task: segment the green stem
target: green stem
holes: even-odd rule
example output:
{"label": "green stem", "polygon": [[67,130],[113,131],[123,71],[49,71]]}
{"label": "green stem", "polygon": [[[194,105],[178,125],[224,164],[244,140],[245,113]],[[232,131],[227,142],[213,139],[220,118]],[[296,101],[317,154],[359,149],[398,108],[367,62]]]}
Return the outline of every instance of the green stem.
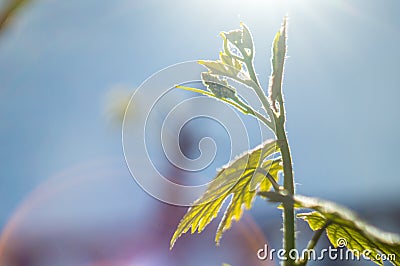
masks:
{"label": "green stem", "polygon": [[284,180],[284,188],[288,191],[289,195],[293,195],[294,193],[294,181],[293,174],[292,161],[291,154],[286,134],[284,126],[280,123],[278,123],[277,126],[277,134],[278,144],[280,145],[280,149],[282,157],[283,164]]}
{"label": "green stem", "polygon": [[[285,108],[282,94],[281,92],[277,99],[279,106],[279,116],[275,117],[276,125],[276,130],[278,142],[280,146],[281,154],[283,163],[284,181],[284,187],[287,192],[289,196],[293,196],[295,192],[294,189],[294,179],[291,154],[289,145],[285,129]],[[283,245],[286,252],[289,252],[293,249],[295,249],[295,215],[293,203],[292,201],[288,201],[283,203],[283,220],[284,228],[283,235]],[[287,260],[282,264],[285,265],[290,266],[294,265],[294,261],[287,256]]]}
{"label": "green stem", "polygon": [[[273,112],[270,106],[270,104],[264,92],[261,88],[254,70],[253,64],[250,62],[246,62],[250,77],[255,82],[256,86],[253,87],[258,97],[261,101],[272,122],[276,120],[276,127],[274,131],[277,137],[280,147],[283,165],[284,179],[284,188],[290,196],[294,195],[294,180],[291,154],[285,129],[285,109],[281,92],[277,100],[279,104],[279,116],[277,117]],[[291,201],[283,203],[284,212],[283,210],[283,222],[284,226],[283,235],[284,233],[283,242],[283,246],[286,253],[286,259],[283,263],[284,266],[293,266],[295,262],[287,255],[291,250],[295,249],[295,216],[293,202]]]}
{"label": "green stem", "polygon": [[[284,126],[284,124],[279,122],[277,125],[277,136],[280,147],[283,164],[284,180],[284,188],[287,192],[290,197],[294,194],[294,179],[293,175],[292,162],[290,150]],[[284,234],[283,243],[286,254],[295,248],[295,219],[293,201],[288,201],[283,203],[283,220],[284,227],[283,234]],[[293,266],[295,261],[293,260],[287,256],[287,260],[282,265]],[[280,107],[283,112],[283,105]]]}
{"label": "green stem", "polygon": [[258,168],[255,170],[261,173],[269,180],[273,187],[275,192],[279,192],[281,188],[279,185],[269,172],[262,168]]}
{"label": "green stem", "polygon": [[[256,86],[252,86],[252,87],[256,93],[262,104],[264,109],[267,113],[270,119],[272,124],[274,124],[274,116],[272,110],[271,110],[269,101],[262,88],[255,73],[254,67],[252,61],[247,61],[249,62],[245,62],[246,65],[251,79],[254,81],[255,85]],[[274,126],[269,127],[275,132],[277,130],[275,130]]]}

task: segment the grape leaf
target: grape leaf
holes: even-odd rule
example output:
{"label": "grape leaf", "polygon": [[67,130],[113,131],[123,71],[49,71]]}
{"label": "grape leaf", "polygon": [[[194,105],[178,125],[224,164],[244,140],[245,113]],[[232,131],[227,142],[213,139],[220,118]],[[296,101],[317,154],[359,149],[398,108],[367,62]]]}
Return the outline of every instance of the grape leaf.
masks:
{"label": "grape leaf", "polygon": [[[309,225],[312,230],[318,230],[326,226],[326,232],[329,239],[332,244],[337,247],[344,243],[348,249],[356,255],[364,255],[377,264],[383,265],[383,261],[379,256],[384,253],[387,256],[394,254],[395,258],[390,262],[394,265],[400,265],[400,237],[395,234],[384,232],[368,224],[360,219],[355,213],[344,207],[328,201],[297,195],[291,198],[297,208],[305,208],[314,210],[313,212],[297,214],[297,216],[308,222]],[[282,202],[291,199],[287,196],[277,194],[279,193],[266,192],[261,192],[260,194],[274,201]]]}
{"label": "grape leaf", "polygon": [[295,202],[301,206],[315,210],[314,212],[297,214],[298,216],[308,222],[312,230],[317,230],[323,227],[324,224],[329,221],[330,223],[326,228],[327,235],[331,243],[337,248],[342,240],[348,249],[354,251],[354,255],[363,254],[379,265],[383,265],[383,261],[378,254],[395,254],[395,260],[390,262],[394,265],[400,265],[400,239],[398,235],[383,232],[361,220],[357,215],[348,209],[331,202],[300,196],[295,196]]}
{"label": "grape leaf", "polygon": [[271,105],[275,108],[277,100],[282,97],[282,93],[281,89],[284,70],[284,65],[286,53],[286,40],[287,36],[286,31],[286,19],[285,17],[281,28],[275,36],[272,46],[272,59],[271,57],[272,72],[269,83],[268,95],[271,102]]}
{"label": "grape leaf", "polygon": [[216,244],[218,245],[223,232],[231,227],[232,220],[240,220],[243,210],[243,204],[246,209],[251,208],[252,202],[256,195],[257,191],[267,191],[271,188],[271,184],[265,176],[265,172],[257,171],[261,168],[268,172],[276,181],[278,178],[278,174],[282,169],[280,158],[269,158],[279,151],[276,141],[268,141],[254,149],[241,155],[228,165],[222,168],[218,173],[216,177],[210,184],[206,191],[193,205],[187,212],[180,222],[170,242],[171,250],[176,240],[190,229],[192,234],[197,231],[199,233],[216,217],[224,202],[232,194],[232,198],[218,227],[215,238]]}

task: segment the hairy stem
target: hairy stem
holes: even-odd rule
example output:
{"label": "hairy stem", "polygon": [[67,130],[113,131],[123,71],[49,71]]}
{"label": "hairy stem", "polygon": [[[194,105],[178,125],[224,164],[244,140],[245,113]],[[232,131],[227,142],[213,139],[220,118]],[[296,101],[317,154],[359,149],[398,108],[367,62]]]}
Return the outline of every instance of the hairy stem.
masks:
{"label": "hairy stem", "polygon": [[282,188],[279,185],[269,172],[262,168],[258,168],[255,170],[261,173],[269,180],[272,185],[272,188],[273,186],[275,192],[280,192],[278,191]]}
{"label": "hairy stem", "polygon": [[[253,87],[258,97],[261,101],[263,106],[271,120],[271,122],[275,124],[275,130],[273,130],[277,137],[280,148],[283,163],[284,181],[284,188],[288,195],[289,196],[293,196],[295,192],[294,189],[294,179],[291,154],[285,129],[285,109],[282,92],[282,82],[283,68],[286,52],[286,19],[285,17],[281,32],[283,38],[283,42],[279,48],[283,49],[282,56],[274,60],[282,60],[279,63],[279,68],[273,70],[272,86],[277,83],[278,96],[276,99],[279,106],[279,114],[273,111],[273,109],[270,102],[262,89],[255,73],[253,65],[251,61],[245,62],[251,79],[254,81],[256,86]],[[288,256],[289,252],[295,248],[295,215],[293,201],[283,202],[283,247],[286,252],[286,259],[283,263],[284,266],[293,266],[296,262]],[[273,54],[273,58],[279,55]]]}
{"label": "hairy stem", "polygon": [[250,77],[254,82],[256,86],[254,87],[253,85],[253,88],[261,102],[265,111],[266,111],[271,121],[271,125],[270,127],[273,132],[275,132],[275,128],[273,127],[274,123],[273,118],[274,120],[274,116],[272,110],[271,110],[269,101],[262,88],[255,73],[254,67],[252,62],[250,60],[249,62],[245,62],[246,66],[247,66]]}
{"label": "hairy stem", "polygon": [[[284,126],[284,123],[277,123],[277,134],[278,142],[280,146],[282,159],[283,163],[284,181],[284,188],[287,192],[289,196],[294,194],[294,179],[293,175],[292,162],[290,150]],[[288,201],[283,203],[283,209],[284,207],[283,216],[284,232],[283,242],[284,248],[286,252],[286,256],[292,249],[295,249],[295,219],[293,201]],[[294,265],[294,261],[287,256],[287,260],[282,265],[292,266]],[[281,113],[283,110],[283,105],[279,108],[281,108]]]}
{"label": "hairy stem", "polygon": [[[287,192],[289,196],[294,195],[294,178],[293,171],[291,154],[286,132],[285,129],[285,111],[282,94],[280,94],[278,98],[279,108],[279,117],[276,117],[276,132],[278,140],[280,147],[283,165],[284,179],[284,188]],[[291,250],[295,249],[295,215],[293,203],[292,201],[288,201],[283,204],[284,211],[283,212],[283,222],[284,226],[283,235],[283,246],[286,252],[287,259],[283,264],[285,266],[290,266],[294,265],[294,261],[287,255]]]}

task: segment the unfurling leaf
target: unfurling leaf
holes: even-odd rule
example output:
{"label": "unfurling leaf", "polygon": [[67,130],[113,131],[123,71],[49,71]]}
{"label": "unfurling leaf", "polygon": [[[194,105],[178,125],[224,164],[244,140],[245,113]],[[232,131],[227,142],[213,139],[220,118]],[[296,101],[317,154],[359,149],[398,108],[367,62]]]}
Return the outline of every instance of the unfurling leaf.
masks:
{"label": "unfurling leaf", "polygon": [[241,23],[242,29],[234,30],[227,32],[222,32],[221,35],[224,40],[224,53],[233,56],[239,60],[244,61],[251,61],[254,56],[254,46],[252,37],[250,32],[245,24]]}
{"label": "unfurling leaf", "polygon": [[215,61],[202,60],[198,62],[208,68],[210,74],[227,78],[232,79],[250,87],[256,86],[257,80],[251,78],[247,70],[253,67],[254,47],[251,34],[247,27],[242,22],[241,25],[242,29],[235,30],[227,32],[223,32],[220,34],[223,39],[223,50],[220,54],[220,60]]}
{"label": "unfurling leaf", "polygon": [[[231,195],[233,195],[231,200],[218,227],[215,240],[218,245],[223,232],[230,228],[233,219],[239,220],[243,211],[243,205],[247,210],[251,207],[253,200],[256,195],[257,191],[267,191],[271,188],[271,184],[265,176],[266,171],[277,181],[278,175],[282,168],[280,159],[268,158],[279,151],[276,141],[268,141],[256,148],[240,156],[231,163],[221,169],[204,194],[194,204],[187,212],[180,222],[170,242],[172,248],[176,240],[190,229],[192,234],[197,230],[199,234],[217,215],[220,209],[225,200]],[[263,169],[263,171],[258,171],[258,169]]]}
{"label": "unfurling leaf", "polygon": [[249,85],[251,81],[247,73],[242,70],[241,68],[237,68],[234,66],[229,65],[219,60],[215,61],[205,60],[201,60],[197,62],[207,68],[208,68],[210,74],[227,78],[237,81],[245,85],[249,86]]}
{"label": "unfurling leaf", "polygon": [[345,245],[355,256],[364,255],[377,264],[383,265],[382,254],[386,256],[393,265],[400,265],[400,236],[382,231],[362,221],[356,214],[344,207],[338,205],[334,203],[317,199],[301,196],[295,196],[294,199],[295,204],[301,207],[315,210],[314,212],[297,214],[298,216],[308,222],[312,230],[318,230],[322,228],[328,223],[326,230],[327,235],[331,243],[336,247]]}
{"label": "unfurling leaf", "polygon": [[286,37],[287,39],[286,30],[286,17],[285,17],[281,28],[275,36],[272,46],[272,59],[271,57],[272,73],[269,82],[269,90],[268,88],[269,95],[269,99],[273,108],[277,111],[276,108],[276,101],[282,99],[282,82],[284,69],[284,65],[286,54]]}
{"label": "unfurling leaf", "polygon": [[[273,131],[276,129],[272,117],[272,110],[264,104],[264,108],[268,115],[267,117],[258,112],[246,103],[245,99],[240,98],[236,93],[235,88],[229,84],[228,80],[237,82],[245,86],[254,90],[259,97],[265,97],[264,93],[261,88],[254,70],[253,61],[255,51],[251,33],[245,25],[241,23],[242,29],[220,33],[223,40],[223,51],[220,53],[219,60],[214,61],[208,60],[199,60],[198,63],[206,67],[209,71],[202,74],[203,83],[212,94],[207,93],[203,90],[178,86],[177,87],[197,92],[222,100],[240,110],[241,112],[255,116]],[[265,99],[264,103],[269,101]]]}

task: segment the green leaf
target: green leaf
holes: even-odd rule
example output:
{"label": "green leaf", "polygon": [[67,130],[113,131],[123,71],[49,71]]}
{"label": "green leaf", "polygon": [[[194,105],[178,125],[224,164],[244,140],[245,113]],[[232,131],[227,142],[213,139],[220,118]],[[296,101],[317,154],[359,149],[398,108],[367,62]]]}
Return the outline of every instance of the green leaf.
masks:
{"label": "green leaf", "polygon": [[177,88],[202,94],[221,101],[230,105],[236,108],[240,111],[245,114],[254,116],[262,122],[272,130],[274,130],[274,124],[260,113],[255,110],[250,106],[246,103],[238,96],[234,99],[232,99],[221,97],[217,97],[214,93],[201,89],[190,87],[178,85],[174,87]]}
{"label": "green leaf", "polygon": [[256,116],[256,114],[254,110],[249,106],[243,102],[241,102],[238,98],[234,101],[230,99],[224,98],[220,98],[211,92],[207,91],[201,89],[177,85],[179,86],[174,86],[177,88],[202,94],[213,98],[224,102],[236,108],[240,111],[245,114],[248,114]]}
{"label": "green leaf", "polygon": [[175,86],[178,88],[195,92],[217,99],[229,104],[245,114],[249,114],[255,116],[263,122],[268,126],[270,126],[269,121],[265,121],[260,113],[256,111],[237,95],[235,88],[229,85],[227,80],[224,78],[220,78],[216,75],[211,74],[208,72],[201,73],[202,83],[207,87],[208,91],[200,89],[183,86]]}
{"label": "green leaf", "polygon": [[355,255],[364,254],[377,264],[383,265],[383,261],[378,254],[384,254],[387,256],[394,253],[395,259],[391,263],[394,265],[400,265],[400,237],[397,235],[381,231],[363,221],[353,212],[344,207],[331,202],[318,199],[301,196],[294,196],[294,200],[295,204],[301,207],[315,210],[314,212],[297,214],[297,216],[307,221],[311,229],[315,231],[321,228],[329,222],[326,228],[327,235],[331,243],[337,248],[341,243],[345,243],[347,248],[352,251]]}
{"label": "green leaf", "polygon": [[279,151],[276,141],[268,141],[258,147],[240,156],[219,171],[216,177],[210,184],[206,192],[194,204],[187,212],[180,222],[171,240],[170,244],[171,249],[178,238],[190,229],[192,234],[197,231],[200,233],[218,214],[225,200],[232,195],[232,198],[228,205],[223,217],[218,227],[215,240],[218,245],[223,232],[231,227],[232,220],[240,220],[243,210],[243,205],[247,209],[251,208],[254,197],[255,198],[257,191],[267,191],[271,188],[271,184],[262,172],[257,170],[261,168],[268,172],[277,181],[278,175],[282,168],[280,159],[268,158]]}
{"label": "green leaf", "polygon": [[227,64],[219,60],[215,61],[207,60],[199,60],[198,63],[205,66],[207,68],[208,68],[210,74],[223,77],[229,78],[250,87],[253,84],[247,72],[243,71],[241,68],[237,68],[233,66]]}
{"label": "green leaf", "polygon": [[220,79],[216,76],[206,72],[203,72],[201,75],[203,83],[207,88],[210,92],[211,92],[218,98],[231,99],[235,101],[238,99],[235,88],[229,85],[226,79]]}
{"label": "green leaf", "polygon": [[282,99],[282,89],[281,91],[284,69],[284,65],[286,54],[286,41],[287,37],[286,30],[286,17],[285,17],[281,28],[274,38],[272,46],[272,59],[271,57],[272,72],[269,83],[269,95],[268,95],[274,109],[277,101]]}

